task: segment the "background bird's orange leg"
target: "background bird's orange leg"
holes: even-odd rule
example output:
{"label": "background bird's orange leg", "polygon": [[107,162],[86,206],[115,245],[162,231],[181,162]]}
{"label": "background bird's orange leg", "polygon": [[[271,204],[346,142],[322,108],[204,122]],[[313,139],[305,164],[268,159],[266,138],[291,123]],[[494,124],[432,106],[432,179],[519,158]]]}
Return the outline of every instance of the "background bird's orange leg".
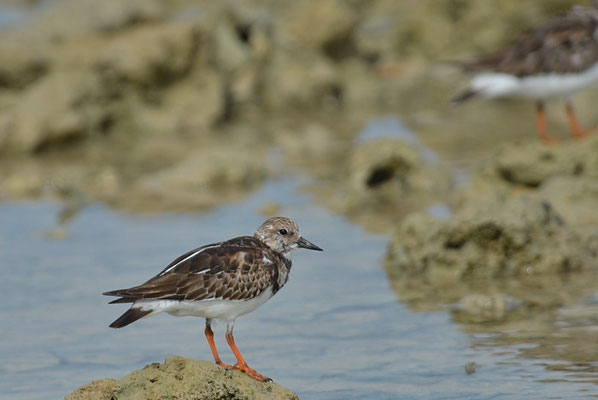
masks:
{"label": "background bird's orange leg", "polygon": [[214,338],[214,334],[209,323],[207,322],[206,321],[205,335],[207,339],[214,358],[216,364],[220,365],[226,368],[232,369],[234,367],[233,366],[226,364],[223,363],[220,358],[215,345]]}
{"label": "background bird's orange leg", "polygon": [[588,132],[588,130],[582,130],[579,125],[576,116],[573,106],[570,102],[565,102],[565,108],[566,114],[569,122],[572,135],[577,138],[581,138],[585,136]]}
{"label": "background bird's orange leg", "polygon": [[554,140],[548,136],[547,132],[545,116],[544,111],[544,106],[543,102],[539,101],[536,104],[536,113],[538,133],[540,140],[547,143]]}
{"label": "background bird's orange leg", "polygon": [[258,381],[265,382],[271,381],[271,379],[258,373],[258,372],[249,367],[243,358],[234,341],[232,330],[227,330],[225,337],[230,347],[234,354],[237,359],[237,364],[235,364],[234,368],[238,369],[246,374],[251,378]]}

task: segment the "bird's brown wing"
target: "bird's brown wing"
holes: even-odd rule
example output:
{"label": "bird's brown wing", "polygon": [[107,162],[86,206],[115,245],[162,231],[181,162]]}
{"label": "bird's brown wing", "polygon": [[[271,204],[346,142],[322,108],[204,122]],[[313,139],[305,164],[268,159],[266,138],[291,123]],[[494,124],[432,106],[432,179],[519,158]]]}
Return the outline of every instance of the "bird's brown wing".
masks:
{"label": "bird's brown wing", "polygon": [[272,264],[262,262],[263,258],[273,259],[266,248],[254,239],[249,237],[244,237],[229,241],[206,246],[191,251],[176,259],[160,273],[143,284],[131,288],[105,292],[105,295],[122,297],[112,303],[131,302],[143,299],[199,300],[224,298],[235,300],[249,299],[258,295],[272,284]]}
{"label": "bird's brown wing", "polygon": [[574,8],[571,12],[560,17],[555,18],[544,25],[520,35],[495,55],[481,60],[465,64],[465,68],[471,70],[488,70],[515,75],[520,77],[544,73],[575,73],[585,70],[598,61],[598,8]]}

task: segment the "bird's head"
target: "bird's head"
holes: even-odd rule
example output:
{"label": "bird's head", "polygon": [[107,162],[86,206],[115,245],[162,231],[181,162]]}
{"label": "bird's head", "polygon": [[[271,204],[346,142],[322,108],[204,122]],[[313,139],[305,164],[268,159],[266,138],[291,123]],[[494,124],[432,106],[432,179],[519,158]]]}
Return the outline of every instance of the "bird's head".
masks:
{"label": "bird's head", "polygon": [[257,230],[254,236],[273,250],[286,256],[293,250],[297,248],[304,248],[312,250],[323,251],[321,248],[306,240],[301,236],[298,225],[288,218],[282,217],[274,217],[265,221]]}

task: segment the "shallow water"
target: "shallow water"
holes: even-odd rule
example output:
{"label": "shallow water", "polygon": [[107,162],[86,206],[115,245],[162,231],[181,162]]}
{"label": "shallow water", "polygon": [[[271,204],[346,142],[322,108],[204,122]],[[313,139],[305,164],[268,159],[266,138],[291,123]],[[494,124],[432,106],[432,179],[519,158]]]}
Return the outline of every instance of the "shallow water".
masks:
{"label": "shallow water", "polygon": [[[203,334],[203,320],[196,318],[176,318],[164,315],[144,320],[122,330],[112,330],[106,326],[127,308],[122,305],[108,305],[102,291],[138,284],[153,275],[180,253],[203,243],[252,232],[263,218],[257,211],[264,202],[279,201],[282,213],[298,220],[305,237],[324,248],[324,253],[304,251],[294,254],[294,268],[289,283],[270,302],[236,322],[235,334],[239,347],[251,366],[307,399],[470,399],[577,398],[598,393],[584,368],[549,368],[556,361],[521,358],[523,353],[536,345],[532,339],[527,343],[492,342],[496,334],[466,334],[452,321],[448,312],[413,313],[400,304],[389,287],[381,262],[388,238],[370,234],[315,205],[298,191],[299,181],[271,181],[241,204],[224,207],[210,214],[169,214],[138,216],[123,215],[98,205],[87,207],[66,227],[67,237],[56,239],[58,205],[46,202],[0,205],[0,287],[4,300],[0,306],[2,340],[0,344],[0,397],[8,399],[58,399],[88,381],[105,377],[119,378],[131,371],[174,354],[200,359],[212,359]],[[226,362],[233,359],[223,339],[224,325],[216,326],[217,343]],[[467,376],[464,367],[469,361],[478,364],[477,372]]]}

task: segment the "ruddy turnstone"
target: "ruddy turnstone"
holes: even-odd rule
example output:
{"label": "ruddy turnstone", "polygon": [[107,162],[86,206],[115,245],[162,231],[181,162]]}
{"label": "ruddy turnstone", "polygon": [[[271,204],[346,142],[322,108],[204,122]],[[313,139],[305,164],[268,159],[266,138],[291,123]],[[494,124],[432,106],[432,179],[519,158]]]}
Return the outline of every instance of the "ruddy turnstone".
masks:
{"label": "ruddy turnstone", "polygon": [[[272,297],[287,282],[292,263],[290,257],[292,250],[300,248],[322,251],[322,249],[302,237],[296,224],[288,218],[275,217],[267,220],[259,227],[253,236],[243,236],[197,248],[182,255],[169,264],[166,268],[143,284],[129,288],[105,292],[104,295],[121,297],[109,303],[133,303],[129,309],[111,324],[111,328],[122,328],[140,319],[165,312],[175,316],[198,316],[206,319],[205,335],[216,363],[227,368],[238,369],[257,381],[271,380],[248,366],[234,342],[233,329],[236,318],[254,310]],[[213,319],[225,320],[227,325],[225,338],[238,361],[233,367],[222,362],[215,346],[211,324]]]}
{"label": "ruddy turnstone", "polygon": [[544,141],[551,141],[547,134],[544,112],[544,101],[553,98],[565,99],[565,109],[573,137],[582,137],[586,132],[580,128],[571,101],[571,95],[598,83],[598,5],[589,8],[575,7],[568,13],[560,16],[519,36],[494,56],[463,64],[466,70],[479,72],[471,81],[468,89],[453,100],[457,104],[476,96],[488,98],[511,97],[527,98],[536,100],[536,114],[539,137]]}

